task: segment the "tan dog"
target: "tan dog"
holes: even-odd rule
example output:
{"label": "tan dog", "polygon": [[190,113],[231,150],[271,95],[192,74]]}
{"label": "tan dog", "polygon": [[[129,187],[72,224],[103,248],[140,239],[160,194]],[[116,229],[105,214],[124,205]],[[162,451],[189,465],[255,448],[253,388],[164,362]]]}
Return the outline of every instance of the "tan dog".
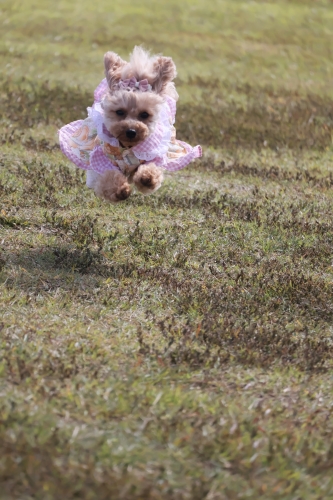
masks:
{"label": "tan dog", "polygon": [[131,184],[135,185],[139,192],[146,194],[154,193],[161,185],[163,180],[163,169],[174,171],[184,167],[195,158],[201,156],[200,145],[194,148],[176,139],[174,124],[178,96],[173,81],[176,76],[176,66],[170,57],[152,56],[141,47],[135,47],[128,63],[113,52],[107,52],[104,57],[105,73],[106,77],[97,88],[94,95],[95,101],[93,107],[88,109],[88,119],[74,122],[62,128],[59,133],[61,150],[79,167],[87,170],[87,185],[95,190],[96,195],[112,202],[118,202],[127,199],[131,193]]}
{"label": "tan dog", "polygon": [[[107,52],[104,57],[105,73],[110,90],[103,100],[102,104],[106,117],[106,125],[111,134],[118,139],[121,145],[130,148],[145,140],[153,131],[159,115],[160,108],[163,103],[163,94],[170,93],[174,97],[178,98],[175,88],[171,83],[176,76],[176,68],[171,58],[158,56],[152,57],[140,47],[136,47],[131,55],[130,62],[126,62],[113,52]],[[129,183],[133,182],[139,191],[145,194],[153,193],[161,186],[163,179],[163,171],[152,162],[129,169],[121,175],[118,171],[107,171],[99,178],[95,185],[96,194],[111,201],[117,201],[125,199],[130,195],[131,191]],[[125,88],[119,88],[119,80],[125,81],[134,77],[138,81],[147,80],[152,90],[151,92],[129,91]]]}

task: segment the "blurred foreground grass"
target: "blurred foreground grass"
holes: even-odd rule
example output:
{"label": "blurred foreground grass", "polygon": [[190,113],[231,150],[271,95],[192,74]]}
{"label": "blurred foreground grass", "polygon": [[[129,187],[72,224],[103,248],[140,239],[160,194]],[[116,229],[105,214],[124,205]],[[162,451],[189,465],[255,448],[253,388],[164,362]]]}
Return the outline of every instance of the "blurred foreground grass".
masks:
{"label": "blurred foreground grass", "polygon": [[[1,2],[0,152],[0,377],[0,474],[2,487],[0,499],[190,499],[328,499],[333,497],[333,419],[332,269],[333,119],[333,3],[326,1],[294,1],[132,2],[7,2]],[[168,176],[162,189],[152,197],[136,195],[120,206],[110,206],[96,199],[84,186],[84,176],[58,152],[56,131],[64,123],[84,116],[93,91],[103,75],[102,56],[110,48],[125,57],[135,44],[140,43],[174,58],[179,71],[177,86],[181,97],[177,115],[178,137],[204,146],[205,157],[178,174]]]}

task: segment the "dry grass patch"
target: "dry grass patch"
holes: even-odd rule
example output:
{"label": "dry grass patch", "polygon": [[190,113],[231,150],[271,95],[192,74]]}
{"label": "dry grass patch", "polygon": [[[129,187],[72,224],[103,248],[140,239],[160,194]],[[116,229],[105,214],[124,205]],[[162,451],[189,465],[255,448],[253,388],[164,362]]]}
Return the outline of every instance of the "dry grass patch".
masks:
{"label": "dry grass patch", "polygon": [[[4,69],[0,85],[0,127],[2,148],[0,158],[0,463],[1,498],[31,500],[76,499],[215,500],[252,499],[311,500],[332,498],[332,351],[333,341],[332,200],[333,192],[331,55],[332,7],[330,2],[217,1],[211,4],[162,2],[153,10],[145,0],[139,6],[129,2],[73,5],[63,0],[55,8],[46,0],[34,6],[27,0],[21,5],[5,2],[0,13],[4,36],[0,43],[0,58]],[[181,96],[177,117],[178,137],[204,146],[205,157],[180,174],[168,175],[164,186],[152,197],[133,196],[124,204],[111,206],[98,200],[85,187],[84,173],[70,165],[57,148],[57,130],[63,123],[82,117],[102,74],[102,53],[111,47],[125,57],[134,43],[141,43],[174,57],[179,68],[178,88]]]}

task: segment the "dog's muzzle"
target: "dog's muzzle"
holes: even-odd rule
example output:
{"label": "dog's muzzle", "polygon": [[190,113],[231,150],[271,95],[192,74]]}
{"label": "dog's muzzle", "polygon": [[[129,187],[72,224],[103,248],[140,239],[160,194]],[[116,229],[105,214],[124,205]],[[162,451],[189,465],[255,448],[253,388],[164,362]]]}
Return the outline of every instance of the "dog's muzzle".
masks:
{"label": "dog's muzzle", "polygon": [[128,129],[126,132],[126,137],[130,139],[134,139],[135,138],[137,133],[136,132],[134,129]]}

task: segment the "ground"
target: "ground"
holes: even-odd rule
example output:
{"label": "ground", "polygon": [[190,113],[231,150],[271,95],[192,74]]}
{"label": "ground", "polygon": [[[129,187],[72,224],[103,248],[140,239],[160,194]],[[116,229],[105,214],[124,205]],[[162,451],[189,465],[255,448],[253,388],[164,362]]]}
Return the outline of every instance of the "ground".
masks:
{"label": "ground", "polygon": [[[5,1],[1,1],[0,80],[0,198],[0,457],[1,499],[199,500],[267,499],[308,500],[333,498],[333,292],[333,205],[333,5],[331,1],[243,1],[239,0],[132,2],[128,0],[81,2],[39,0]],[[84,117],[94,89],[103,76],[103,53],[111,48],[125,58],[136,43],[173,57],[178,69],[177,87],[180,97],[177,116],[178,138],[203,146],[204,156],[183,171],[167,176],[163,187],[150,198],[136,194],[117,207],[100,201],[85,186],[83,173],[70,164],[58,149],[57,129],[66,122]]]}

